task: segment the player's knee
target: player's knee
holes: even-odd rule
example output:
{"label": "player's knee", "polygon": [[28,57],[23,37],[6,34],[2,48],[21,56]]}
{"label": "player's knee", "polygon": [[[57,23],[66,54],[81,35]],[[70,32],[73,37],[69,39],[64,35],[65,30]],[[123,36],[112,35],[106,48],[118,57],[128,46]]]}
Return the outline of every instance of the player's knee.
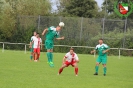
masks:
{"label": "player's knee", "polygon": [[79,66],[76,64],[72,65],[76,68]]}
{"label": "player's knee", "polygon": [[99,66],[99,63],[97,61],[96,65]]}
{"label": "player's knee", "polygon": [[64,66],[63,64],[61,68],[65,68],[67,65],[65,63]]}
{"label": "player's knee", "polygon": [[103,67],[106,67],[106,64],[103,64]]}

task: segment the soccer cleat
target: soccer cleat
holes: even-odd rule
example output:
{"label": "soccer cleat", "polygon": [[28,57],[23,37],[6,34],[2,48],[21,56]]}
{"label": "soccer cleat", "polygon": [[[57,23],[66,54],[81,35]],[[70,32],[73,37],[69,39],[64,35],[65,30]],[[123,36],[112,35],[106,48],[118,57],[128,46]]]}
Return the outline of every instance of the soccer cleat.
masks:
{"label": "soccer cleat", "polygon": [[34,60],[34,62],[37,62],[37,60]]}
{"label": "soccer cleat", "polygon": [[74,75],[77,76],[79,75]]}
{"label": "soccer cleat", "polygon": [[93,74],[96,75],[98,75],[98,73]]}
{"label": "soccer cleat", "polygon": [[49,62],[50,67],[54,67],[54,66],[53,62]]}
{"label": "soccer cleat", "polygon": [[59,73],[56,75],[61,75]]}
{"label": "soccer cleat", "polygon": [[106,74],[102,74],[105,76],[106,76]]}

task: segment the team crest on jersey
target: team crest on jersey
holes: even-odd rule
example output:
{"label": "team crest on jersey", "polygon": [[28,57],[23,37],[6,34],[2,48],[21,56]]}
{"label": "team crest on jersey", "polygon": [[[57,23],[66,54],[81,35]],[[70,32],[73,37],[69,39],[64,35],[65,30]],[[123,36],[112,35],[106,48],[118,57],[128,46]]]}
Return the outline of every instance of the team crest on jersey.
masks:
{"label": "team crest on jersey", "polygon": [[120,1],[116,1],[114,5],[114,10],[116,13],[117,14],[121,17],[128,17],[133,11],[133,3],[131,1],[127,2],[126,2],[122,0],[118,0]]}

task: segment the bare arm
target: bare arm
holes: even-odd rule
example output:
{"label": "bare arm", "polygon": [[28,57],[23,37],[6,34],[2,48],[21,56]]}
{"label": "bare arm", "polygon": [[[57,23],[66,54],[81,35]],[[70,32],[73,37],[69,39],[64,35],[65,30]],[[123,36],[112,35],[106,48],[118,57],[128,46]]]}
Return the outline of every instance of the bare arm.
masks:
{"label": "bare arm", "polygon": [[92,50],[90,53],[92,54],[96,52],[96,50]]}
{"label": "bare arm", "polygon": [[58,38],[55,39],[59,40],[63,40],[64,38],[65,37],[62,37]]}
{"label": "bare arm", "polygon": [[108,50],[104,50],[103,53],[109,52],[110,49],[106,49]]}
{"label": "bare arm", "polygon": [[62,65],[65,63],[66,59],[64,56],[62,63]]}
{"label": "bare arm", "polygon": [[41,43],[41,51],[42,49],[42,41]]}
{"label": "bare arm", "polygon": [[29,48],[32,48],[33,41],[31,41],[30,44]]}
{"label": "bare arm", "polygon": [[44,36],[44,35],[48,30],[48,28],[44,29],[44,31],[42,32],[42,36]]}

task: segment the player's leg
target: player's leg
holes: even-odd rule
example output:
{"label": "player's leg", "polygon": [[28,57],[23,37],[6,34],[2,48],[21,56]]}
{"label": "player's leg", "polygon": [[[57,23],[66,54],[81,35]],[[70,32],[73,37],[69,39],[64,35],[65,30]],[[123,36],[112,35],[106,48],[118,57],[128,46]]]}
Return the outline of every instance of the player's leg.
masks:
{"label": "player's leg", "polygon": [[61,74],[61,73],[66,66],[67,68],[70,64],[70,63],[66,61],[61,67],[59,70],[58,75]]}
{"label": "player's leg", "polygon": [[[53,52],[53,49],[51,49],[47,51],[48,54],[47,56],[49,57],[49,62],[48,62],[50,66],[50,67],[54,67],[54,63],[53,63],[53,55],[52,52]],[[49,56],[48,55],[49,55]]]}
{"label": "player's leg", "polygon": [[52,63],[53,61],[53,49],[51,49],[50,55],[50,59]]}
{"label": "player's leg", "polygon": [[102,75],[106,76],[107,67],[106,66],[107,60],[107,56],[103,56],[102,61],[103,66],[103,70],[104,74]]}
{"label": "player's leg", "polygon": [[96,61],[95,71],[94,75],[98,75],[99,65],[101,61],[101,57],[99,56]]}
{"label": "player's leg", "polygon": [[33,48],[31,48],[30,51],[31,52],[30,59],[31,61],[33,58]]}
{"label": "player's leg", "polygon": [[40,54],[40,48],[38,48],[37,51],[37,59],[39,62]]}
{"label": "player's leg", "polygon": [[104,74],[102,75],[106,76],[106,70],[107,72],[106,64],[103,64],[103,68]]}
{"label": "player's leg", "polygon": [[34,48],[34,59],[35,57],[34,61],[37,62],[37,48]]}
{"label": "player's leg", "polygon": [[49,43],[50,53],[50,63],[53,64],[53,43]]}
{"label": "player's leg", "polygon": [[50,45],[48,41],[45,41],[45,47],[47,50],[47,55],[48,63],[50,63],[50,53],[51,49],[50,51]]}
{"label": "player's leg", "polygon": [[78,67],[77,63],[74,63],[71,65],[75,67],[75,75],[78,76]]}

